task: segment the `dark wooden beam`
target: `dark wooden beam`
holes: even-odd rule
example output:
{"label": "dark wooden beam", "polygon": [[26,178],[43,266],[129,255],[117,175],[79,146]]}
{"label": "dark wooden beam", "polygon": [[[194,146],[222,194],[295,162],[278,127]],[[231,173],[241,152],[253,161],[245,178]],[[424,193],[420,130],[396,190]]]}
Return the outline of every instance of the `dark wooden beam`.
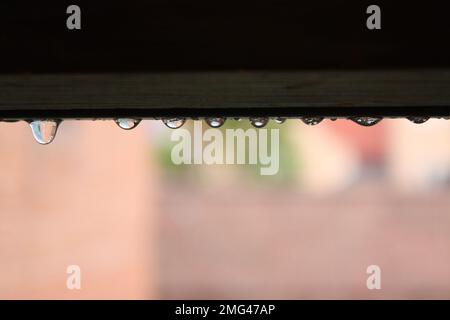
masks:
{"label": "dark wooden beam", "polygon": [[347,117],[352,116],[377,116],[396,117],[417,116],[450,117],[450,70],[391,71],[351,71],[243,72],[148,73],[128,74],[22,74],[0,75],[0,119],[52,118],[102,118],[135,117],[144,118],[177,116],[190,117],[217,116],[284,116],[288,117],[311,116]]}

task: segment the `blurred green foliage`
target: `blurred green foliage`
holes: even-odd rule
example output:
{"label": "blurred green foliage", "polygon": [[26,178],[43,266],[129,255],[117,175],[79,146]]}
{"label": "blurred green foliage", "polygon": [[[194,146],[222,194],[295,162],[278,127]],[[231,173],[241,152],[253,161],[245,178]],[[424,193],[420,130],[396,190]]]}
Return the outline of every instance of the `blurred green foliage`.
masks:
{"label": "blurred green foliage", "polygon": [[[278,173],[272,176],[264,176],[260,174],[260,164],[254,165],[249,164],[241,165],[224,165],[230,170],[240,170],[242,175],[248,180],[252,180],[258,183],[271,183],[289,184],[295,181],[300,167],[299,158],[295,151],[294,145],[290,139],[289,128],[290,120],[278,125],[275,121],[271,120],[264,129],[279,129],[279,169]],[[185,165],[187,164],[178,165],[174,164],[171,158],[172,148],[180,142],[171,141],[170,136],[172,130],[167,128],[162,138],[157,145],[156,151],[158,162],[162,170],[173,177],[178,175],[181,179],[184,176],[196,176],[192,171],[201,174],[201,169],[208,165]],[[228,119],[222,127],[218,129],[225,135],[225,129],[236,129],[240,128],[246,130],[253,127],[247,119],[243,119],[239,121],[232,119]],[[193,138],[193,125],[194,121],[187,121],[183,128],[189,130]],[[203,121],[202,126],[203,132],[210,127]],[[248,161],[248,145],[247,143],[246,158]],[[268,138],[269,142],[268,149],[270,153],[270,138]]]}

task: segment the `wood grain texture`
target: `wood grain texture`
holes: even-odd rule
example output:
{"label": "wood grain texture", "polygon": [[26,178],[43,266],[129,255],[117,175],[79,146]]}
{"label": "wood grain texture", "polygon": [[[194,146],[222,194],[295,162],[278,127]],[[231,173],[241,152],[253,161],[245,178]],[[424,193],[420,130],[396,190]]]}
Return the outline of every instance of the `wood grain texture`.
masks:
{"label": "wood grain texture", "polygon": [[189,117],[204,116],[286,116],[290,117],[319,115],[328,116],[450,116],[450,70],[418,70],[414,71],[355,71],[245,72],[150,73],[132,74],[19,74],[0,75],[0,119],[19,119],[39,117],[79,118],[148,117],[183,116]]}

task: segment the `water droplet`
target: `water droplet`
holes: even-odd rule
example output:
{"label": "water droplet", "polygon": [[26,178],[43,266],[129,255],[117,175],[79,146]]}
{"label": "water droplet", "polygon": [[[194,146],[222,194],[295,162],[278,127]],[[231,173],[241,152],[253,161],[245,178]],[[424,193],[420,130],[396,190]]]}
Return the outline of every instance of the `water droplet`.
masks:
{"label": "water droplet", "polygon": [[226,119],[221,117],[216,117],[218,118],[206,118],[205,120],[208,125],[213,128],[218,128],[220,127],[225,123]]}
{"label": "water droplet", "polygon": [[116,124],[121,128],[125,130],[130,130],[138,126],[141,121],[140,119],[122,118],[120,118],[115,120]]}
{"label": "water droplet", "polygon": [[381,121],[383,119],[379,117],[354,117],[356,118],[351,118],[349,119],[356,123],[363,126],[371,126],[375,125]]}
{"label": "water droplet", "polygon": [[162,120],[165,125],[169,128],[172,129],[176,129],[181,128],[184,124],[186,120],[183,118],[168,118]]}
{"label": "water droplet", "polygon": [[307,125],[309,125],[311,126],[319,124],[323,119],[322,117],[304,117],[300,119]]}
{"label": "water droplet", "polygon": [[416,124],[420,124],[424,123],[430,119],[427,117],[408,117],[407,119]]}
{"label": "water droplet", "polygon": [[249,119],[251,124],[256,128],[262,128],[266,126],[269,120],[268,118],[258,117],[256,118],[251,118]]}
{"label": "water droplet", "polygon": [[276,119],[275,117],[275,122],[278,124],[283,124],[286,120],[286,118],[277,117]]}
{"label": "water droplet", "polygon": [[238,117],[235,117],[234,120],[237,121],[241,121],[242,119]]}
{"label": "water droplet", "polygon": [[61,121],[53,120],[34,120],[28,123],[32,129],[32,133],[36,141],[40,144],[45,145],[51,143],[56,135],[58,127]]}
{"label": "water droplet", "polygon": [[335,117],[330,118],[331,121],[337,121],[337,118]]}

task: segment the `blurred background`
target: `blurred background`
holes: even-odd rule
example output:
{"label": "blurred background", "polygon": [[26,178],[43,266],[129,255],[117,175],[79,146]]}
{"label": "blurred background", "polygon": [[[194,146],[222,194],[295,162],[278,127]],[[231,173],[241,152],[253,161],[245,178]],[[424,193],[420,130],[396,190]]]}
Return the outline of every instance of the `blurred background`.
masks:
{"label": "blurred background", "polygon": [[[113,121],[66,121],[61,125],[55,141],[47,146],[39,146],[33,139],[27,123],[0,123],[0,298],[56,298],[221,299],[304,299],[365,298],[450,299],[450,121],[433,119],[419,126],[404,119],[384,120],[374,127],[366,128],[346,120],[326,121],[310,128],[298,120],[289,120],[281,125],[271,124],[272,128],[280,128],[280,172],[274,176],[259,176],[259,167],[236,165],[209,166],[205,165],[174,166],[170,160],[170,152],[175,143],[170,140],[171,131],[158,121],[144,121],[131,132],[122,131]],[[374,263],[382,269],[381,290],[368,290],[366,268]],[[81,290],[67,290],[66,267],[78,264],[81,268]],[[227,127],[246,127],[247,123],[229,120]]]}

